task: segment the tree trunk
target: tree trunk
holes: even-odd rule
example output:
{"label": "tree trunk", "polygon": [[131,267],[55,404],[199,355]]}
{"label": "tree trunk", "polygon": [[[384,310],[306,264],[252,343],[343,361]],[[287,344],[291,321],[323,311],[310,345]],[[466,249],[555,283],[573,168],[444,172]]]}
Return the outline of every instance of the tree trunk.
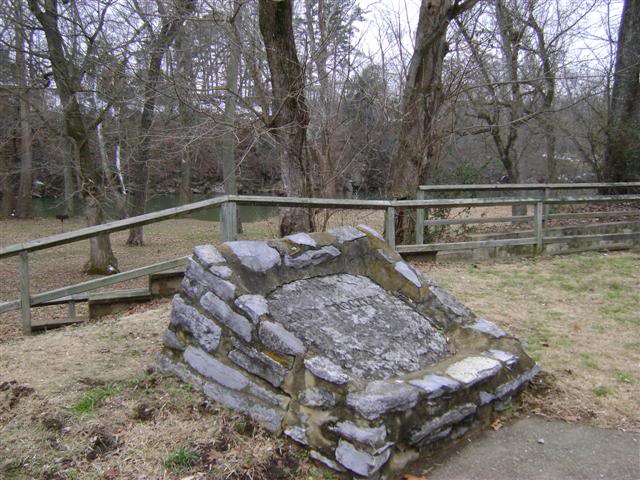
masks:
{"label": "tree trunk", "polygon": [[[238,73],[241,53],[240,48],[240,39],[235,22],[239,15],[242,4],[236,0],[233,3],[228,22],[228,35],[229,47],[225,72],[226,76],[225,105],[225,128],[223,136],[223,181],[225,194],[234,195],[238,193],[237,184],[236,161],[236,137],[235,133],[236,113],[236,99],[238,95]],[[241,231],[242,227],[240,222],[239,209],[235,209],[237,217],[235,224],[238,231],[232,232],[234,236]]]}
{"label": "tree trunk", "polygon": [[[143,97],[144,101],[139,130],[140,143],[136,153],[130,164],[131,175],[129,189],[130,197],[129,216],[136,216],[145,214],[149,175],[150,139],[149,132],[154,118],[157,90],[161,72],[161,66],[164,55],[175,39],[186,17],[194,8],[193,0],[184,0],[182,4],[178,6],[179,12],[163,25],[158,35],[152,43]],[[143,226],[130,228],[127,245],[134,246],[144,245]]]}
{"label": "tree trunk", "polygon": [[606,179],[611,182],[640,181],[640,0],[625,0],[619,32],[612,92],[608,123],[607,142],[604,161],[604,171]]}
{"label": "tree trunk", "polygon": [[13,141],[7,141],[4,145],[0,145],[0,160],[2,169],[0,175],[0,179],[2,182],[2,213],[5,218],[11,218],[15,212],[17,196],[16,187],[19,182],[19,177],[17,173],[19,170],[16,140],[14,136]]}
{"label": "tree trunk", "polygon": [[19,88],[20,148],[20,176],[16,215],[19,218],[27,218],[31,216],[32,192],[32,132],[29,117],[29,107],[28,96],[29,92],[27,82],[27,72],[25,60],[25,46],[22,7],[22,1],[15,1],[16,22],[15,26],[16,42],[16,80]]}
{"label": "tree trunk", "polygon": [[[449,0],[422,0],[420,8],[414,51],[410,63],[402,97],[401,110],[402,114],[397,149],[389,171],[390,184],[389,188],[391,196],[398,199],[415,198],[418,185],[428,183],[430,170],[437,158],[438,152],[438,144],[435,122],[443,101],[442,80],[443,61],[448,49],[446,38],[446,32],[449,22],[462,12],[472,7],[479,0],[470,0],[460,3]],[[414,237],[415,217],[407,212],[400,212],[396,219],[396,244],[411,243]]]}
{"label": "tree trunk", "polygon": [[[71,140],[74,150],[74,157],[80,178],[79,187],[85,209],[88,226],[100,224],[104,218],[103,207],[105,200],[103,180],[92,156],[89,143],[89,134],[76,93],[81,92],[80,78],[75,67],[67,57],[58,23],[57,0],[45,0],[45,9],[41,10],[37,0],[28,0],[30,9],[42,27],[47,41],[48,52],[59,97],[63,107],[65,132]],[[108,235],[104,235],[100,238],[90,242],[90,257],[84,269],[88,273],[111,274],[117,272],[117,261],[112,251]]]}
{"label": "tree trunk", "polygon": [[[273,136],[276,140],[283,188],[287,196],[312,196],[312,191],[309,167],[304,155],[304,148],[309,117],[304,91],[304,73],[297,56],[292,25],[292,0],[259,0],[259,23],[266,50],[271,77],[273,100],[273,115],[269,125]],[[280,225],[280,234],[285,235],[301,231],[312,231],[314,227],[312,213],[309,209],[297,208],[282,208],[281,212]]]}

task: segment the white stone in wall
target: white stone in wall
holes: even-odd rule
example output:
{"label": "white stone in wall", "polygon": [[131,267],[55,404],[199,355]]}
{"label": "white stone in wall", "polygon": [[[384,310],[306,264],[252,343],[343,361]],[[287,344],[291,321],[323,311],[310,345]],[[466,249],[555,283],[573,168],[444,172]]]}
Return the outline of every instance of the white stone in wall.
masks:
{"label": "white stone in wall", "polygon": [[285,239],[293,243],[300,245],[309,246],[314,248],[317,246],[317,242],[309,235],[306,233],[302,232],[291,235],[287,236],[286,235]]}
{"label": "white stone in wall", "polygon": [[446,370],[446,374],[456,380],[462,383],[466,386],[472,385],[493,376],[499,372],[501,368],[501,364],[497,360],[490,358],[478,356],[471,356],[453,364]]}
{"label": "white stone in wall", "polygon": [[246,314],[252,321],[255,325],[259,322],[261,316],[270,314],[267,302],[264,296],[255,294],[248,294],[238,297],[235,301],[235,305]]}
{"label": "white stone in wall", "polygon": [[418,288],[421,288],[422,284],[417,274],[407,263],[403,261],[395,262],[394,269],[414,285]]}
{"label": "white stone in wall", "polygon": [[427,398],[434,399],[439,397],[446,393],[454,392],[462,387],[461,383],[448,377],[435,374],[428,374],[421,378],[408,381],[408,383],[423,390],[427,394]]}
{"label": "white stone in wall", "polygon": [[205,268],[215,264],[227,262],[221,254],[213,245],[207,244],[205,245],[200,245],[195,247],[193,252],[195,257],[205,266]]}
{"label": "white stone in wall", "polygon": [[263,273],[280,264],[281,260],[278,251],[271,247],[264,241],[234,241],[223,244],[229,247],[234,254],[240,261],[243,266],[255,272]]}

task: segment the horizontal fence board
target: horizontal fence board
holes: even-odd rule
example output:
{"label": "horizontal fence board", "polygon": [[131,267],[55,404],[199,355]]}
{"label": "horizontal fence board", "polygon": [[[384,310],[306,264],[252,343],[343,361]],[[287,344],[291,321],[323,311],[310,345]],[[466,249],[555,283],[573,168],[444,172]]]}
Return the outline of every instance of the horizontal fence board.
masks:
{"label": "horizontal fence board", "polygon": [[393,202],[386,200],[364,200],[342,199],[309,198],[289,197],[257,196],[240,196],[230,195],[227,200],[243,205],[254,205],[280,207],[322,208],[357,209],[385,209],[392,205]]}
{"label": "horizontal fence board", "polygon": [[540,202],[548,204],[598,203],[621,202],[629,202],[640,201],[640,195],[615,195],[607,196],[593,195],[591,196],[570,196],[544,199],[535,197],[514,197],[463,199],[442,199],[420,200],[413,200],[391,201],[391,205],[397,208],[414,208],[463,207],[498,206],[531,205]]}
{"label": "horizontal fence board", "polygon": [[544,184],[478,184],[436,185],[422,185],[417,188],[422,191],[490,191],[513,190],[539,190],[543,191],[546,189],[552,190],[565,189],[582,189],[605,188],[629,188],[640,187],[640,182],[617,182],[613,183],[566,183]]}
{"label": "horizontal fence board", "polygon": [[526,238],[494,240],[462,242],[444,243],[437,243],[418,245],[398,245],[395,249],[400,253],[415,253],[462,250],[477,248],[486,248],[503,246],[534,245],[537,240],[533,237]]}
{"label": "horizontal fence board", "polygon": [[0,249],[0,258],[16,255],[23,251],[33,251],[45,249],[90,238],[99,234],[105,233],[106,234],[127,229],[136,226],[140,226],[153,223],[200,210],[221,205],[227,201],[227,196],[205,200],[178,207],[171,208],[149,213],[142,215],[99,225],[80,229],[13,245]]}
{"label": "horizontal fence board", "polygon": [[21,304],[20,300],[16,300],[14,301],[9,301],[1,303],[0,304],[0,314],[12,311],[19,310],[20,310],[21,306]]}
{"label": "horizontal fence board", "polygon": [[93,290],[143,276],[184,265],[188,257],[186,256],[175,259],[154,264],[101,278],[91,280],[70,286],[45,292],[31,296],[31,306],[37,306],[67,296],[73,295]]}
{"label": "horizontal fence board", "polygon": [[638,232],[624,232],[620,233],[598,234],[571,235],[559,236],[552,236],[544,237],[544,243],[552,244],[553,243],[566,243],[575,240],[600,240],[609,241],[611,240],[640,239],[640,231]]}
{"label": "horizontal fence board", "polygon": [[556,219],[564,219],[587,218],[597,218],[601,217],[622,216],[640,216],[640,211],[613,211],[609,212],[581,212],[571,213],[551,214],[547,216],[547,218]]}
{"label": "horizontal fence board", "polygon": [[423,222],[425,226],[450,225],[482,224],[493,223],[503,223],[507,222],[520,223],[524,223],[530,221],[535,217],[531,216],[516,216],[512,217],[501,217],[479,218],[470,217],[463,219],[453,219],[431,220],[427,220]]}

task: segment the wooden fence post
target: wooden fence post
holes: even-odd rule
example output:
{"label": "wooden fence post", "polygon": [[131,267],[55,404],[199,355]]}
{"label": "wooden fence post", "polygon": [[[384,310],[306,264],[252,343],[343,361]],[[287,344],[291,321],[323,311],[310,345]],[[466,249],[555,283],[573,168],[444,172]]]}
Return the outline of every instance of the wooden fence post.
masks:
{"label": "wooden fence post", "polygon": [[237,204],[234,202],[227,202],[221,205],[221,238],[222,242],[232,241],[236,239],[237,229],[237,212],[236,214]]}
{"label": "wooden fence post", "polygon": [[391,247],[395,249],[395,207],[387,207],[385,214],[385,238],[387,242]]}
{"label": "wooden fence post", "polygon": [[22,328],[23,334],[28,335],[32,334],[31,324],[31,320],[30,303],[31,305],[30,290],[29,263],[27,250],[20,253],[20,294],[21,306]]}
{"label": "wooden fence post", "polygon": [[[545,225],[549,218],[550,210],[550,205],[545,203],[544,208],[543,217],[542,221]],[[551,190],[549,188],[545,188],[544,191],[544,199],[545,201],[550,198],[550,194]]]}
{"label": "wooden fence post", "polygon": [[[421,246],[424,242],[424,208],[419,207],[416,211],[416,244]],[[416,200],[424,200],[424,193],[422,190],[418,190],[418,194],[416,196]]]}
{"label": "wooden fence post", "polygon": [[543,222],[544,214],[544,201],[539,201],[535,203],[534,220],[534,230],[536,243],[535,246],[535,254],[542,254],[543,244],[543,240],[544,226]]}

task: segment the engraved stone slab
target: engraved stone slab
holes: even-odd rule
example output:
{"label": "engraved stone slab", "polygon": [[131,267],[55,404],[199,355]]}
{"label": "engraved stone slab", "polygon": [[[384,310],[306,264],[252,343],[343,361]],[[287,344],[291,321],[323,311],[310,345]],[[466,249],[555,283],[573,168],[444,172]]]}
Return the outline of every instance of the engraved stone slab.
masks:
{"label": "engraved stone slab", "polygon": [[430,365],[446,355],[447,343],[445,336],[434,328],[429,319],[418,313],[409,305],[382,288],[366,277],[347,274],[338,274],[295,281],[279,287],[267,297],[272,317],[303,342],[311,351],[322,352],[324,356],[354,376],[371,380],[385,379],[391,376],[415,371]]}

